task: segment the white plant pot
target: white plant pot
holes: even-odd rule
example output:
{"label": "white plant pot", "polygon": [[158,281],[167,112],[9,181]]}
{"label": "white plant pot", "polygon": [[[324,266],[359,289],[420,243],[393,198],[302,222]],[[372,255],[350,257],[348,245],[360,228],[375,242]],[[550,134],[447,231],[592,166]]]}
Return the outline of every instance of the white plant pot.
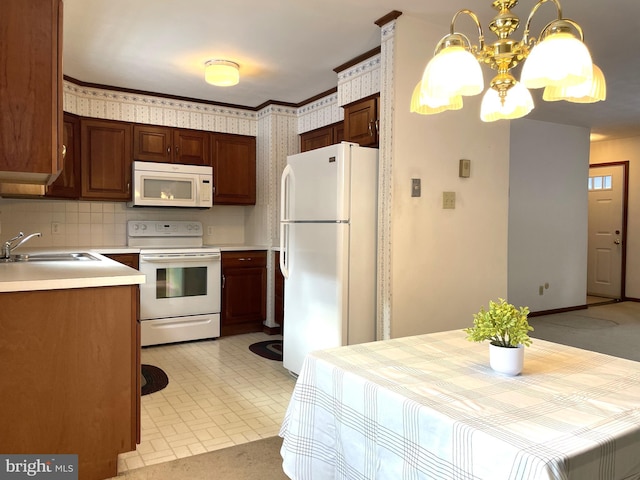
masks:
{"label": "white plant pot", "polygon": [[490,366],[495,371],[507,375],[514,376],[520,374],[523,368],[524,354],[524,346],[520,345],[516,348],[501,347],[491,344],[489,345],[490,355]]}

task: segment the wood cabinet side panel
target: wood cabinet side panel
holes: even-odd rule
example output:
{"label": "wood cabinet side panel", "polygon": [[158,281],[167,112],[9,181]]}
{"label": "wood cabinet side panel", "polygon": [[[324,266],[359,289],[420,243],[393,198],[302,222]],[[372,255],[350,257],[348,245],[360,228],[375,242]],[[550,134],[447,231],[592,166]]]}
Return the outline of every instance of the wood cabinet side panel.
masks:
{"label": "wood cabinet side panel", "polygon": [[81,192],[80,149],[80,120],[77,116],[65,113],[63,124],[63,144],[66,149],[66,153],[64,157],[62,170],[57,179],[47,188],[46,195],[51,197],[75,199],[79,198]]}
{"label": "wood cabinet side panel", "polygon": [[0,451],[7,453],[78,453],[80,478],[103,478],[116,475],[117,467],[117,454],[135,449],[132,402],[137,393],[131,390],[137,381],[131,362],[136,339],[132,337],[134,286],[6,293],[0,294],[0,324],[3,334],[0,338],[0,362],[4,367],[0,380],[0,389],[3,393],[3,407],[0,411],[0,430],[11,433],[0,436]]}
{"label": "wood cabinet side panel", "polygon": [[60,32],[62,25],[61,0],[3,0],[0,18],[0,63],[3,67],[0,77],[0,103],[2,110],[0,117],[0,171],[45,174],[58,173],[61,167],[62,115],[62,73],[60,66],[62,49]]}

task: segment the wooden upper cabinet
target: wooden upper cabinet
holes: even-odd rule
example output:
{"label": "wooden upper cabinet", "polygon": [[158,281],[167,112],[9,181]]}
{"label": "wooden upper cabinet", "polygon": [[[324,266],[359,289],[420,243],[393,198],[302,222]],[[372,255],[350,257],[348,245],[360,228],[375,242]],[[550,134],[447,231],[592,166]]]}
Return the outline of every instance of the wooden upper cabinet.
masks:
{"label": "wooden upper cabinet", "polygon": [[379,108],[379,93],[374,96],[365,98],[344,106],[344,139],[347,141],[357,143],[363,146],[368,146],[373,147],[378,146]]}
{"label": "wooden upper cabinet", "polygon": [[78,199],[81,195],[80,136],[80,118],[72,114],[65,113],[63,124],[63,143],[65,147],[64,163],[62,171],[54,183],[47,187],[46,196],[58,198]]}
{"label": "wooden upper cabinet", "polygon": [[344,139],[344,121],[329,125],[307,132],[300,135],[301,144],[300,147],[300,151],[304,152],[334,144],[339,143]]}
{"label": "wooden upper cabinet", "polygon": [[230,134],[211,134],[211,141],[212,162],[213,170],[214,196],[213,205],[219,204],[236,205],[254,205],[256,201],[256,137]]}
{"label": "wooden upper cabinet", "polygon": [[203,131],[180,129],[173,131],[174,143],[174,153],[173,162],[176,163],[196,165],[210,165],[210,148],[209,144],[210,138],[210,133]]}
{"label": "wooden upper cabinet", "polygon": [[134,140],[133,149],[134,159],[143,161],[186,164],[195,165],[210,165],[209,133],[204,131],[181,129],[150,125],[134,124]]}
{"label": "wooden upper cabinet", "polygon": [[135,124],[133,128],[134,141],[133,148],[134,160],[154,162],[171,162],[172,156],[172,133],[173,129],[169,127]]}
{"label": "wooden upper cabinet", "polygon": [[0,101],[2,112],[0,116],[0,179],[44,184],[49,182],[51,175],[56,175],[62,168],[62,17],[62,0],[3,0],[1,4],[0,23]]}
{"label": "wooden upper cabinet", "polygon": [[134,126],[130,123],[108,120],[81,118],[81,162],[82,186],[81,197],[86,199],[127,201],[131,199],[132,138]]}

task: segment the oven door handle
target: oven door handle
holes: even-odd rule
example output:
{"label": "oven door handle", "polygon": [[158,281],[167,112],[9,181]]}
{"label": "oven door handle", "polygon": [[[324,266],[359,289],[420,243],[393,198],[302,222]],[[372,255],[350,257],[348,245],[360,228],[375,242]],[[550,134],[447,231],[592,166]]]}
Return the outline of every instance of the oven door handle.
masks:
{"label": "oven door handle", "polygon": [[145,262],[154,263],[167,263],[179,261],[182,262],[186,261],[189,262],[200,262],[204,260],[219,260],[221,256],[219,253],[213,253],[211,254],[176,254],[154,255],[140,255],[140,260]]}

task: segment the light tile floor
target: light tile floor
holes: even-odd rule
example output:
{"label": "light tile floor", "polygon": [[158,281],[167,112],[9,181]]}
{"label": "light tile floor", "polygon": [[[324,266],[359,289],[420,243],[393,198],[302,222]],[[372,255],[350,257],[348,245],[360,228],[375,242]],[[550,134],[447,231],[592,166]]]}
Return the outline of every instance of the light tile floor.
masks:
{"label": "light tile floor", "polygon": [[283,338],[259,333],[253,333],[203,341],[142,348],[142,363],[154,365],[163,369],[170,380],[166,389],[141,397],[141,441],[136,451],[121,454],[118,459],[118,473],[145,466],[160,463],[277,435],[295,383],[294,377],[282,367],[282,362],[265,359],[251,352],[247,347],[252,343]]}

